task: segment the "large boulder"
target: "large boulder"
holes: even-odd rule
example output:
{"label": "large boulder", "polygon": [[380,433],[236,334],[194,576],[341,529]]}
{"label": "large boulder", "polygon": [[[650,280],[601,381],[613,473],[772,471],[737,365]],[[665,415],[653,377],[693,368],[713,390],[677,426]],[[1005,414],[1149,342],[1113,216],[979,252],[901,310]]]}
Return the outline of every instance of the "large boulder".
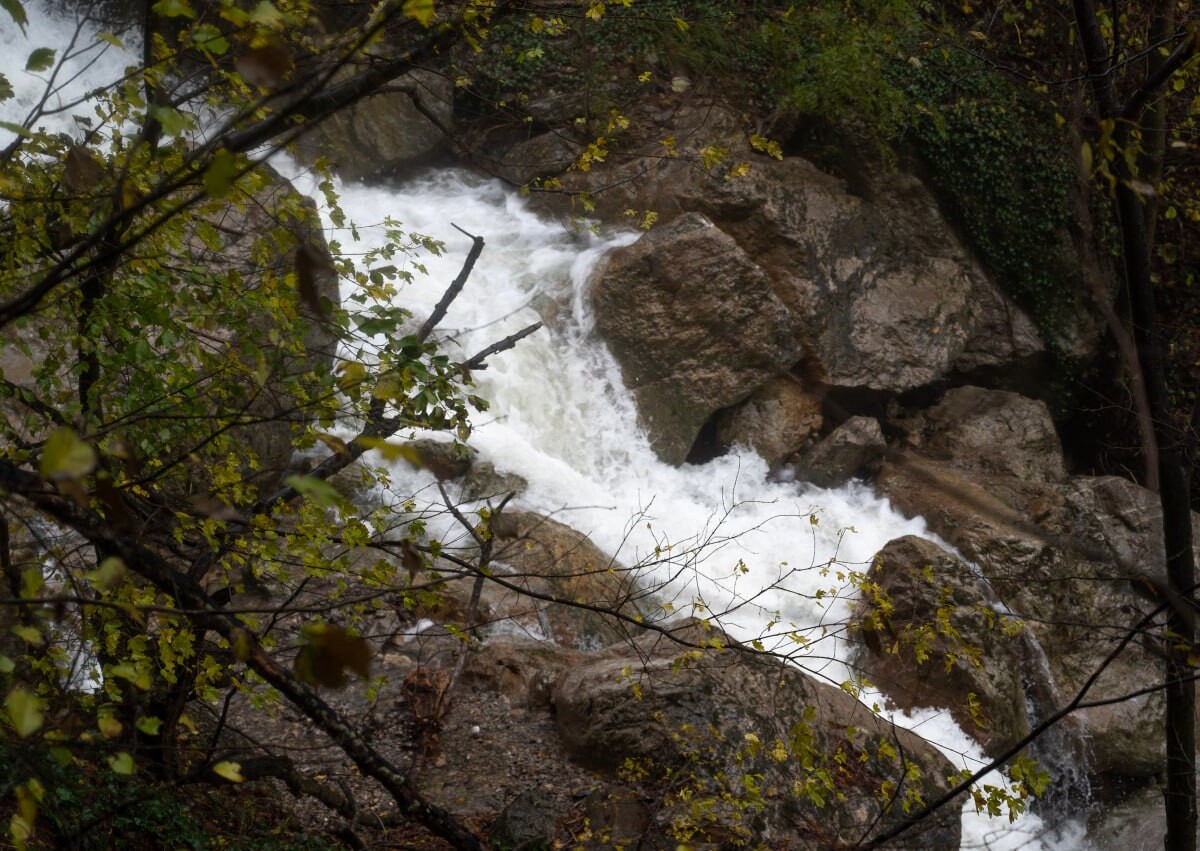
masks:
{"label": "large boulder", "polygon": [[781,472],[786,473],[783,477],[812,483],[822,487],[831,488],[840,486],[869,467],[873,467],[886,450],[886,443],[879,422],[872,417],[857,416],[849,418],[821,440],[797,453]]}
{"label": "large boulder", "polygon": [[941,216],[931,195],[913,178],[901,203],[890,197],[865,198],[848,191],[842,183],[799,157],[780,161],[756,160],[749,174],[727,181],[712,175],[683,205],[702,211],[730,233],[764,271],[778,294],[795,316],[814,367],[830,386],[900,392],[987,367],[1029,365],[1043,348],[1031,321],[1004,298]]}
{"label": "large boulder", "polygon": [[725,445],[740,444],[752,448],[773,467],[777,467],[793,454],[807,445],[819,432],[823,423],[821,397],[805,389],[799,380],[789,375],[771,379],[738,406],[721,414],[717,421],[717,441]]}
{"label": "large boulder", "polygon": [[[904,514],[924,516],[930,528],[977,566],[1005,607],[1026,622],[1034,641],[1029,650],[1044,658],[1044,706],[1062,706],[1101,669],[1086,698],[1099,704],[1077,714],[1082,736],[1090,743],[1089,764],[1095,772],[1147,778],[1164,769],[1162,659],[1139,642],[1128,642],[1112,660],[1108,658],[1135,628],[1157,630],[1149,613],[1162,603],[1152,589],[1162,586],[1164,559],[1160,508],[1155,494],[1116,477],[1064,477],[1061,455],[1050,444],[1048,433],[1012,411],[1028,410],[1028,400],[1010,400],[1011,405],[969,405],[970,414],[961,426],[949,423],[919,432],[936,459],[926,458],[911,446],[893,450],[877,478],[877,490]],[[998,449],[1015,434],[1031,440],[1005,460]],[[1193,527],[1200,532],[1200,516],[1193,516]]]}
{"label": "large boulder", "polygon": [[492,604],[493,612],[511,625],[571,647],[594,650],[641,632],[636,623],[643,615],[641,604],[646,591],[637,581],[633,572],[602,551],[584,534],[544,516],[527,512],[505,512],[492,526],[497,575],[511,587],[497,592],[499,597]]}
{"label": "large boulder", "polygon": [[1061,443],[1049,410],[1045,403],[1010,392],[965,386],[949,390],[939,402],[902,424],[905,431],[905,445],[932,459],[951,459],[957,468],[989,474],[1011,476],[1025,480],[1062,481],[1066,476]]}
{"label": "large boulder", "polygon": [[929,540],[908,536],[891,541],[877,554],[866,576],[865,593],[854,614],[862,639],[857,664],[869,681],[904,711],[922,707],[948,708],[954,720],[992,755],[1002,754],[1030,732],[1023,681],[1022,644],[1023,624],[1009,615],[982,577],[967,564]]}
{"label": "large boulder", "polygon": [[714,413],[739,402],[773,376],[787,371],[801,356],[794,322],[763,273],[732,238],[699,214],[686,214],[650,232],[630,246],[615,251],[593,281],[592,294],[598,330],[610,346],[637,401],[642,420],[657,454],[669,463],[683,463],[702,428]]}
{"label": "large boulder", "polygon": [[[807,849],[838,847],[880,834],[904,818],[906,808],[933,800],[945,787],[952,765],[919,737],[884,723],[854,698],[774,658],[747,651],[722,634],[693,622],[674,631],[672,639],[656,633],[586,660],[567,670],[559,681],[556,701],[558,730],[570,755],[595,769],[643,772],[647,782],[676,778],[664,789],[650,834],[641,847],[662,847],[666,838],[687,829],[690,842],[722,842]],[[960,840],[959,806],[947,806],[887,847],[957,850]]]}
{"label": "large boulder", "polygon": [[347,108],[338,110],[300,137],[296,151],[308,161],[326,157],[344,181],[389,178],[414,167],[428,164],[447,149],[447,132],[453,120],[453,82],[444,75],[426,70],[413,70],[387,87]]}
{"label": "large boulder", "polygon": [[[730,237],[763,273],[792,316],[811,371],[830,386],[901,392],[952,377],[964,377],[983,371],[1011,383],[1040,362],[1045,348],[1031,320],[1002,294],[944,218],[932,193],[912,175],[893,174],[856,181],[856,191],[801,157],[770,158],[751,150],[742,121],[731,108],[707,103],[662,115],[652,112],[637,117],[655,128],[654,140],[670,137],[727,149],[724,163],[707,170],[696,165],[702,150],[680,150],[681,157],[621,157],[561,176],[567,189],[590,191],[612,186],[597,200],[599,213],[619,222],[627,210],[700,212]],[[517,159],[533,156],[538,141],[532,140],[512,152]],[[659,333],[673,334],[673,325]]]}

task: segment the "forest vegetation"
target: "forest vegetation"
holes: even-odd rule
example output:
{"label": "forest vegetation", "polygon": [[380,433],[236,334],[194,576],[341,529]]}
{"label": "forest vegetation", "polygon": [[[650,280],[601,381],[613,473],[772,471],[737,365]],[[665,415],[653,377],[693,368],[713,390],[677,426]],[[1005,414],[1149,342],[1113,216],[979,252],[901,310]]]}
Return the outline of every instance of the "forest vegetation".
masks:
{"label": "forest vegetation", "polygon": [[[336,223],[338,161],[304,146],[372,96],[415,92],[413,72],[431,72],[449,88],[450,115],[411,98],[444,133],[443,156],[508,180],[549,211],[654,229],[669,211],[638,206],[608,168],[685,159],[698,171],[735,182],[762,162],[802,156],[852,186],[864,173],[917,173],[965,245],[1047,342],[1049,358],[1038,376],[1077,473],[1122,476],[1159,494],[1165,525],[1165,566],[1145,566],[1155,643],[1166,670],[1168,849],[1195,849],[1195,599],[1190,476],[1200,425],[1200,13],[1181,0],[974,3],[902,0],[790,3],[771,0],[389,0],[343,3],[320,0],[98,2],[69,5],[81,42],[33,44],[0,73],[0,102],[13,98],[16,73],[39,74],[45,93],[22,120],[0,123],[0,330],[5,346],[0,392],[0,803],[13,848],[87,847],[102,826],[106,847],[324,847],[376,835],[348,789],[306,775],[287,757],[248,747],[227,715],[239,700],[261,714],[284,707],[332,743],[391,800],[385,828],[401,841],[432,835],[456,848],[490,847],[481,832],[433,800],[415,779],[437,747],[437,711],[478,642],[482,588],[532,593],[497,570],[497,550],[521,520],[505,495],[464,509],[447,498],[458,541],[429,538],[426,519],[353,497],[388,479],[386,462],[462,464],[475,417],[487,409],[472,376],[540,327],[539,322],[463,358],[452,356],[438,326],[453,300],[487,297],[470,289],[471,269],[488,261],[479,235],[433,316],[415,318],[398,303],[421,255],[444,247],[392,225],[385,246],[367,251],[323,235],[315,209],[266,162],[277,151],[308,158]],[[411,766],[392,761],[338,707],[339,689],[380,690],[362,623],[386,604],[416,617],[460,607],[454,661],[429,675],[434,701]],[[668,778],[705,805],[677,834],[744,844],[761,805],[752,776],[733,790]],[[847,755],[800,733],[774,753],[747,729],[744,758],[802,766],[804,806],[836,801]],[[48,131],[69,57],[131,46],[139,52],[124,77],[88,93],[72,132]],[[861,838],[861,848],[902,841],[978,778],[955,776],[930,785],[871,789],[897,816]],[[663,138],[652,114],[717,102],[740,108],[748,159],[718,140]],[[670,631],[632,606],[653,595],[622,576],[613,597],[583,600],[575,590],[536,593],[603,619],[616,636]],[[974,797],[992,813],[1021,811],[1046,784],[1022,743],[995,761],[1009,766],[1012,784]],[[542,132],[563,139],[570,157],[515,173],[496,151]],[[271,788],[269,778],[339,814],[337,835],[305,832]],[[725,647],[724,633],[681,632],[678,656],[694,662]],[[0,23],[25,30],[32,0],[0,0]],[[433,459],[408,439],[417,432],[443,434],[454,449]],[[1084,325],[1103,341],[1090,349],[1077,343]],[[446,588],[450,578],[471,590],[459,601]]]}

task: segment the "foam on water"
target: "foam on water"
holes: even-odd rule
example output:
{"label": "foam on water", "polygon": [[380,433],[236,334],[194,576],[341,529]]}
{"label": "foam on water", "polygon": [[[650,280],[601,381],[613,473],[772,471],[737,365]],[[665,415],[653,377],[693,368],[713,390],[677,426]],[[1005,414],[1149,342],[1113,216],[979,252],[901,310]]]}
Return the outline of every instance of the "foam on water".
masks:
{"label": "foam on water", "polygon": [[[612,357],[594,336],[586,293],[587,279],[606,251],[637,238],[632,232],[599,236],[533,214],[519,196],[500,185],[456,171],[441,171],[397,189],[342,187],[342,203],[362,236],[361,244],[327,221],[327,235],[352,252],[380,244],[385,215],[400,219],[406,229],[446,241],[444,258],[420,257],[430,272],[402,290],[401,303],[420,317],[428,314],[458,270],[470,243],[452,224],[484,237],[488,244],[462,296],[455,302],[439,331],[451,356],[465,357],[545,316],[548,327],[492,360],[475,378],[491,409],[478,417],[472,445],[501,472],[517,473],[529,482],[520,507],[552,515],[585,533],[625,565],[642,564],[646,583],[668,583],[661,598],[682,612],[699,603],[741,639],[774,634],[791,653],[798,649],[787,634],[802,633],[810,643],[798,659],[809,670],[837,684],[849,677],[839,630],[851,603],[838,572],[866,569],[873,554],[893,537],[926,533],[923,521],[903,518],[861,485],[831,490],[767,481],[767,465],[751,451],[736,451],[703,465],[668,466],[659,461],[637,423],[635,407]],[[81,126],[70,116],[93,114],[85,93],[118,80],[137,55],[105,45],[82,52],[54,77],[23,71],[30,50],[47,45],[65,53],[75,31],[74,20],[52,18],[36,4],[25,4],[30,18],[27,36],[0,13],[0,46],[9,58],[4,70],[17,95],[0,105],[0,120],[21,123],[50,88],[53,108],[77,105],[41,119],[35,127],[75,135]],[[1039,817],[1024,814],[1013,823],[975,815],[969,805],[963,819],[963,847],[999,849],[1086,849],[1081,830],[1052,835]],[[895,720],[938,745],[957,766],[974,769],[985,761],[977,746],[942,711],[895,716]],[[397,490],[436,502],[429,474],[396,467]],[[281,157],[280,164],[305,191],[320,200],[314,180]],[[76,42],[80,49],[96,43],[89,34]],[[13,136],[0,128],[0,147]],[[441,531],[455,533],[448,519]]]}
{"label": "foam on water", "polygon": [[[516,192],[459,171],[444,169],[395,189],[343,186],[342,203],[368,248],[380,237],[382,216],[395,217],[408,229],[446,241],[444,257],[422,259],[430,273],[404,289],[399,302],[423,319],[459,270],[470,244],[454,224],[488,242],[466,288],[441,326],[454,354],[466,356],[544,316],[548,327],[490,361],[489,368],[476,374],[480,394],[492,403],[488,413],[478,416],[472,446],[501,473],[514,473],[529,482],[519,507],[550,514],[583,532],[624,565],[644,564],[644,581],[668,583],[662,596],[678,611],[729,612],[719,620],[735,636],[746,639],[768,634],[810,671],[836,684],[849,677],[840,629],[852,602],[837,573],[868,568],[872,556],[891,539],[908,534],[929,536],[921,519],[906,519],[859,483],[832,490],[768,481],[767,463],[750,451],[736,451],[703,465],[668,466],[659,461],[638,425],[634,404],[613,358],[595,335],[586,292],[589,276],[606,251],[637,238],[628,232],[601,236],[533,215]],[[1055,833],[1035,814],[989,819],[967,806],[963,818],[963,848],[1016,849],[1087,849],[1081,826],[1069,825]],[[892,715],[895,721],[935,743],[957,767],[974,770],[987,762],[979,747],[942,711]],[[437,501],[430,476],[401,464],[392,471],[399,492],[424,494],[431,506]],[[800,633],[808,639],[807,651],[799,653],[787,634]],[[331,237],[349,245],[348,236],[327,223]],[[306,178],[294,166],[287,167],[301,186]],[[455,535],[451,522],[432,529]],[[984,783],[1003,784],[1002,775],[990,775]],[[884,703],[877,695],[864,695],[866,703]]]}
{"label": "foam on water", "polygon": [[[24,6],[28,19],[24,34],[6,12],[0,11],[0,53],[7,58],[2,69],[14,91],[14,97],[0,102],[0,121],[22,125],[38,106],[44,114],[31,126],[33,130],[77,136],[86,121],[97,119],[87,94],[100,87],[112,85],[123,78],[127,67],[140,63],[140,48],[137,37],[123,33],[124,49],[95,36],[99,28],[94,22],[78,19],[74,14],[52,14],[40,3],[25,2]],[[29,56],[37,48],[53,48],[59,61],[50,70],[32,72],[25,70]],[[0,147],[7,146],[15,137],[10,130],[0,128]]]}

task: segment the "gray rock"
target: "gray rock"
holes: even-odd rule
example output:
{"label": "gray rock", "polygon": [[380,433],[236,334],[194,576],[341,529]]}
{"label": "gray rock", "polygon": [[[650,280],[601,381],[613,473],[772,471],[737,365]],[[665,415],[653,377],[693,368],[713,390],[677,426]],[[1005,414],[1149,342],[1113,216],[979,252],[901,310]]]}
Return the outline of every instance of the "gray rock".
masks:
{"label": "gray rock", "polygon": [[[901,806],[885,811],[878,791],[887,780],[898,781],[900,800],[918,794],[930,801],[941,791],[952,766],[918,736],[889,726],[851,696],[775,659],[747,652],[723,634],[692,621],[673,632],[684,646],[655,633],[587,660],[565,672],[558,685],[556,725],[568,752],[584,764],[607,770],[630,764],[650,774],[677,777],[687,791],[664,800],[656,810],[648,848],[677,820],[693,819],[695,843],[733,841],[801,849],[824,849],[879,833],[904,817]],[[959,807],[951,805],[888,847],[957,850],[960,840]],[[880,754],[885,742],[900,755],[894,761]],[[906,765],[919,771],[919,779],[903,779]],[[756,789],[753,803],[741,807],[749,790]]]}
{"label": "gray rock", "polygon": [[[453,120],[453,82],[443,75],[427,70],[414,70],[403,76],[381,93],[370,96],[348,108],[339,110],[299,138],[298,153],[310,162],[321,156],[327,157],[338,175],[346,181],[392,176],[408,168],[427,163],[446,149],[446,138],[442,128],[450,128]],[[413,100],[420,103],[423,110],[417,107]]]}
{"label": "gray rock", "polygon": [[[1021,641],[1022,623],[1002,614],[997,596],[970,566],[928,540],[909,536],[890,541],[876,556],[866,578],[870,591],[857,607],[854,617],[863,640],[856,662],[867,678],[899,708],[934,707],[949,709],[953,719],[991,755],[1002,753],[1029,733],[1025,691],[1022,684]],[[974,708],[968,700],[968,694],[976,697]]]}
{"label": "gray rock", "polygon": [[940,402],[901,425],[907,432],[905,444],[929,458],[950,460],[957,469],[1015,477],[1031,481],[1063,481],[1066,475],[1061,444],[1053,420],[1045,403],[1010,392],[967,386],[949,390]]}
{"label": "gray rock", "polygon": [[567,816],[568,810],[554,797],[539,789],[531,789],[519,794],[500,812],[492,826],[489,838],[494,847],[521,851],[533,851],[549,846],[557,834],[558,822]]}
{"label": "gray rock", "polygon": [[879,423],[874,418],[858,416],[848,419],[827,436],[809,448],[802,450],[790,465],[791,475],[796,479],[828,488],[840,486],[882,456],[887,447]]}
{"label": "gray rock", "polygon": [[820,397],[806,390],[797,379],[790,376],[780,376],[771,379],[738,406],[724,413],[718,418],[717,440],[724,445],[740,444],[750,447],[774,468],[812,439],[819,431],[823,422]]}
{"label": "gray rock", "polygon": [[772,291],[764,274],[730,237],[701,215],[687,214],[646,234],[635,244],[615,251],[593,282],[592,295],[598,329],[611,348],[636,399],[641,417],[656,452],[665,461],[676,464],[684,462],[702,426],[718,411],[739,402],[772,377],[786,371],[800,356],[794,324],[787,310]]}
{"label": "gray rock", "polygon": [[[1100,666],[1108,665],[1088,691],[1089,702],[1147,692],[1077,713],[1081,735],[1090,742],[1089,762],[1093,771],[1148,778],[1164,770],[1163,720],[1165,709],[1161,690],[1162,658],[1137,642],[1128,643],[1112,661],[1107,660],[1125,634],[1159,604],[1149,589],[1162,578],[1161,516],[1155,495],[1124,480],[1111,477],[1075,477],[1059,483],[980,473],[969,458],[932,461],[909,453],[886,460],[876,486],[903,514],[924,516],[930,528],[977,565],[1003,603],[1025,621],[1045,654],[1048,686],[1054,692],[1042,701],[1061,705],[1077,693]],[[1194,514],[1193,528],[1200,531],[1200,516]]]}
{"label": "gray rock", "polygon": [[[505,580],[523,591],[499,590],[493,605],[494,613],[505,621],[569,647],[590,650],[602,648],[640,632],[640,627],[628,620],[642,617],[640,602],[645,593],[633,572],[597,548],[586,535],[539,514],[505,511],[495,527],[494,559],[498,569],[510,571]],[[602,614],[607,610],[627,616],[625,620]],[[587,604],[584,608],[570,604],[575,602]],[[524,592],[543,596],[543,600]]]}

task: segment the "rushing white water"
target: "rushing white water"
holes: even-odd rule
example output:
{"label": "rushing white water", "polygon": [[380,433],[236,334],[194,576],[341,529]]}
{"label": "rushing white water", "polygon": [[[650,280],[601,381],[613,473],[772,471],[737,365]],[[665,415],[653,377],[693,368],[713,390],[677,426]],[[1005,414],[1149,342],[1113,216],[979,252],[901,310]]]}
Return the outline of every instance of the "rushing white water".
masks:
{"label": "rushing white water", "polygon": [[[637,425],[636,412],[613,359],[593,334],[586,289],[588,277],[605,252],[637,234],[595,235],[534,215],[514,192],[460,172],[444,170],[398,188],[341,187],[343,205],[362,237],[361,243],[327,221],[328,235],[350,252],[380,244],[385,215],[400,219],[406,229],[446,241],[444,258],[419,257],[430,271],[401,293],[401,303],[420,317],[429,313],[465,257],[469,242],[454,226],[484,237],[488,245],[464,292],[440,326],[450,353],[464,357],[542,317],[548,326],[507,353],[497,355],[474,377],[492,409],[477,417],[472,445],[500,471],[518,474],[528,482],[520,507],[549,514],[583,532],[626,565],[643,564],[646,583],[666,583],[662,599],[679,611],[719,612],[722,625],[741,639],[776,633],[794,651],[787,633],[801,632],[810,642],[801,664],[835,684],[849,678],[840,631],[851,605],[838,571],[866,569],[873,554],[895,536],[926,533],[922,521],[905,519],[859,484],[833,490],[768,482],[765,462],[751,452],[737,451],[703,465],[674,468],[659,462]],[[66,48],[73,27],[31,6],[28,38],[6,19],[0,20],[0,41],[12,66],[3,68],[18,96],[0,104],[0,120],[19,123],[46,93],[49,74],[21,71],[33,47]],[[963,847],[1005,850],[1089,847],[1078,829],[1054,836],[1039,817],[1025,814],[1013,823],[979,816],[968,804],[963,817]],[[54,87],[71,80],[47,102],[64,106],[95,86],[117,80],[133,58],[110,47],[90,54],[56,77]],[[894,719],[941,747],[956,766],[973,769],[984,763],[981,751],[943,712],[928,711]],[[436,500],[428,474],[400,465],[394,472],[398,490]],[[78,133],[72,113],[89,114],[87,102],[38,123],[53,132]],[[299,186],[319,200],[313,181],[300,168],[282,161]],[[0,146],[12,137],[0,129]]]}
{"label": "rushing white water", "polygon": [[[544,316],[547,327],[491,361],[489,368],[476,374],[480,394],[491,402],[489,413],[480,416],[471,445],[501,472],[517,474],[529,482],[519,506],[549,514],[583,532],[625,565],[648,563],[642,575],[647,582],[668,582],[664,594],[678,612],[702,602],[701,612],[722,613],[721,624],[740,639],[798,631],[810,638],[809,653],[799,659],[806,669],[836,683],[848,678],[845,644],[838,635],[852,602],[836,576],[839,570],[866,570],[873,555],[889,540],[907,534],[926,535],[923,521],[903,518],[864,486],[854,484],[834,490],[768,481],[766,462],[749,451],[736,451],[703,465],[672,467],[658,460],[637,424],[635,408],[615,362],[593,332],[587,293],[588,278],[605,251],[637,237],[627,233],[599,236],[533,214],[516,192],[459,171],[443,170],[396,188],[343,186],[342,203],[361,236],[361,249],[378,245],[384,215],[400,220],[407,230],[444,240],[447,252],[440,258],[420,258],[430,273],[404,289],[400,302],[420,319],[429,314],[459,269],[471,242],[454,227],[485,237],[487,246],[466,287],[442,324],[452,355],[465,357]],[[963,815],[963,848],[1017,849],[1086,848],[1081,826],[1070,826],[1052,836],[1040,817],[1026,813],[1014,822],[977,815],[969,804]],[[894,719],[937,745],[959,767],[975,768],[985,763],[981,751],[944,712],[932,710]],[[396,490],[437,500],[430,475],[400,464],[392,471]],[[327,222],[330,237],[350,246],[349,234]],[[292,178],[303,188],[306,176],[292,165]],[[655,558],[670,546],[675,559]],[[884,703],[878,695],[865,695],[867,702]]]}
{"label": "rushing white water", "polygon": [[[97,38],[98,27],[91,21],[50,15],[39,3],[25,2],[28,21],[23,31],[5,11],[0,11],[0,49],[4,58],[1,69],[13,88],[14,96],[0,102],[0,121],[22,125],[35,110],[41,114],[30,129],[73,136],[97,118],[87,96],[95,88],[122,80],[126,67],[139,63],[137,37],[122,42],[114,35],[111,40]],[[26,70],[35,49],[55,50],[55,62],[51,68],[33,71]],[[8,145],[15,136],[11,130],[0,127],[0,147]]]}

